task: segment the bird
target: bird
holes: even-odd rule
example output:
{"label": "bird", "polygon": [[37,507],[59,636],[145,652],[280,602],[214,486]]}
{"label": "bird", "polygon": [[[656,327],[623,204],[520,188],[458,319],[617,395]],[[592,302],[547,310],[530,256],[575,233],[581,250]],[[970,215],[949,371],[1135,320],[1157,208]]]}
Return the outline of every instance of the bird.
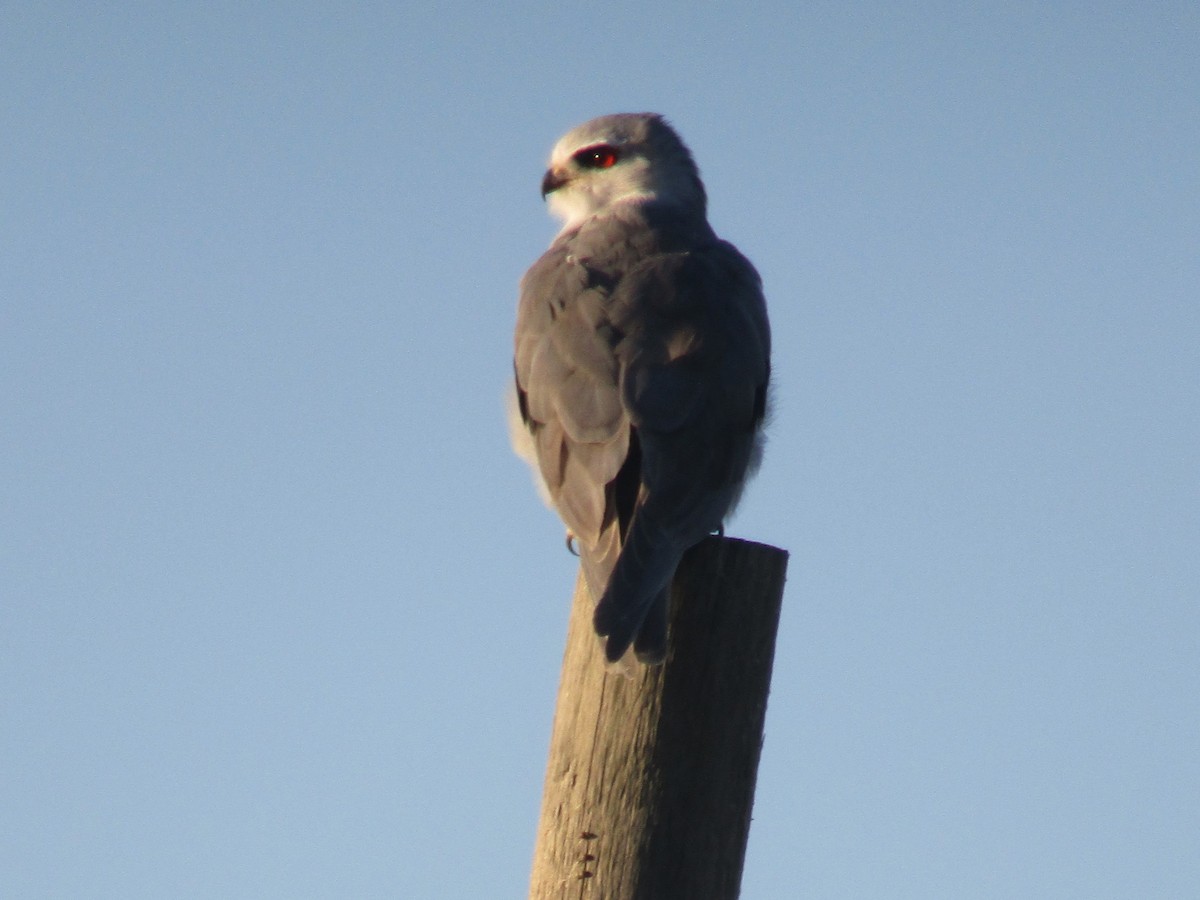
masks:
{"label": "bird", "polygon": [[670,585],[684,552],[722,527],[761,459],[770,379],[770,330],[761,279],[753,265],[731,244],[718,238],[707,219],[707,194],[691,152],[664,116],[654,113],[621,113],[592,119],[568,131],[554,146],[540,192],[563,227],[521,279],[514,337],[514,378],[509,417],[515,448],[533,467],[540,492],[565,522],[568,545],[577,547],[585,583],[594,603],[593,624],[609,664],[617,664],[631,649],[643,664],[661,664],[667,656]]}

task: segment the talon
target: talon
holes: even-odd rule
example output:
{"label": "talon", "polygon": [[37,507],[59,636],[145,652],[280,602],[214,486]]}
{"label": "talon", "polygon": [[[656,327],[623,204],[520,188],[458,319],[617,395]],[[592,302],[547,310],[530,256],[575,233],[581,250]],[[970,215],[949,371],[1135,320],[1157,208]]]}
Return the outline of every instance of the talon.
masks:
{"label": "talon", "polygon": [[566,541],[565,541],[567,550],[574,556],[579,557],[579,553],[576,541],[575,535],[569,531],[566,534]]}

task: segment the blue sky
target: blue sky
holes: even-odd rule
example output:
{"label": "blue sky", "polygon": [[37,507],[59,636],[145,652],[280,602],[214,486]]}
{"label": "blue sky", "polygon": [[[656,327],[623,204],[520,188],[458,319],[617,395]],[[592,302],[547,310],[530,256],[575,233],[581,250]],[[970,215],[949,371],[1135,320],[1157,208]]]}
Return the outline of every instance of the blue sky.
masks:
{"label": "blue sky", "polygon": [[1200,16],[1194,4],[612,4],[596,5],[217,4],[10,4],[0,14],[0,464],[0,869],[6,897],[521,897],[526,887],[575,560],[507,444],[502,411],[518,278],[555,233],[537,194],[548,149],[566,128],[602,112],[653,110],[669,115],[693,149],[708,184],[712,222],[761,269],[775,332],[776,414],[765,464],[729,530],[792,552],[743,894],[748,898],[1185,897],[1200,875],[1200,215]]}

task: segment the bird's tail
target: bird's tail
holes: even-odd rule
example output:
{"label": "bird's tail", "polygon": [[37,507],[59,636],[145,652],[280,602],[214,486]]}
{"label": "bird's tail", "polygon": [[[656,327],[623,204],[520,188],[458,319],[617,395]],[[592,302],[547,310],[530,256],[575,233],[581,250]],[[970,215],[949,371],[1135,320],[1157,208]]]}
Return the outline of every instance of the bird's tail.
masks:
{"label": "bird's tail", "polygon": [[632,643],[640,661],[647,663],[661,662],[665,656],[669,591],[671,581],[682,555],[663,531],[640,511],[635,515],[605,591],[594,613],[594,626],[598,635],[606,638],[605,653],[609,662],[617,662]]}

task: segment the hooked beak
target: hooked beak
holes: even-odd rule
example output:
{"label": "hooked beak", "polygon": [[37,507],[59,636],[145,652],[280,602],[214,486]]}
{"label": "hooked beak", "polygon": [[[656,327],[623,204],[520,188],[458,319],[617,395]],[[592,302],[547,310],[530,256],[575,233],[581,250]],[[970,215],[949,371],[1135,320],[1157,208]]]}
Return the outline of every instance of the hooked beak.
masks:
{"label": "hooked beak", "polygon": [[546,172],[541,185],[541,193],[543,198],[567,184],[571,178],[560,169],[552,168]]}

